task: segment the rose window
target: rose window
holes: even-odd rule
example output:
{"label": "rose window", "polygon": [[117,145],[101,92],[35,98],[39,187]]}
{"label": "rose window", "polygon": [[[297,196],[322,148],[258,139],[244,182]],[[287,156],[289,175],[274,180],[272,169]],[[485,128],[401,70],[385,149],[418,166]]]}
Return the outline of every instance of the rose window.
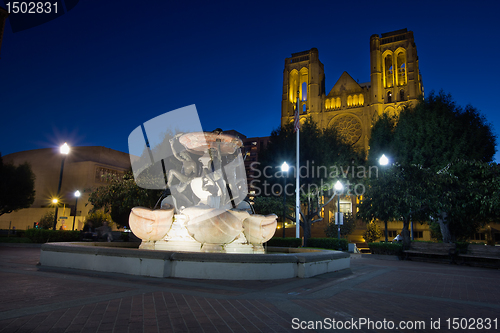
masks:
{"label": "rose window", "polygon": [[343,136],[348,143],[352,145],[356,143],[361,137],[362,133],[362,127],[360,121],[355,117],[351,115],[342,115],[337,117],[334,121],[333,126],[341,136]]}

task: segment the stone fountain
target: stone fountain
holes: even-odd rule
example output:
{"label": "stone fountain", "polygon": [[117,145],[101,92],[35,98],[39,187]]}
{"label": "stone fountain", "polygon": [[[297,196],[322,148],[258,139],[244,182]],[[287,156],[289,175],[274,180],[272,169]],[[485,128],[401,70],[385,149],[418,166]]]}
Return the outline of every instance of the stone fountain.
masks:
{"label": "stone fountain", "polygon": [[180,133],[170,140],[172,152],[182,165],[181,170],[173,169],[168,170],[168,183],[171,195],[162,201],[161,208],[156,210],[140,207],[133,208],[128,221],[134,234],[142,240],[140,249],[201,252],[242,253],[264,253],[263,244],[274,235],[277,224],[277,216],[273,214],[265,216],[256,214],[251,214],[251,210],[242,208],[247,192],[246,176],[241,152],[242,140],[217,130],[216,132],[204,132]]}
{"label": "stone fountain", "polygon": [[242,141],[219,130],[203,133],[195,106],[192,105],[165,113],[146,122],[132,131],[129,137],[129,149],[135,182],[143,188],[164,190],[160,207],[156,209],[137,207],[132,209],[129,221],[132,231],[142,240],[138,249],[136,243],[104,242],[47,243],[42,245],[40,260],[42,266],[57,267],[157,277],[240,280],[282,279],[295,277],[306,278],[320,274],[349,268],[349,254],[338,251],[284,248],[267,248],[265,255],[263,244],[275,234],[277,216],[273,214],[267,216],[252,214],[251,207],[244,200],[247,195],[246,175],[241,151]]}

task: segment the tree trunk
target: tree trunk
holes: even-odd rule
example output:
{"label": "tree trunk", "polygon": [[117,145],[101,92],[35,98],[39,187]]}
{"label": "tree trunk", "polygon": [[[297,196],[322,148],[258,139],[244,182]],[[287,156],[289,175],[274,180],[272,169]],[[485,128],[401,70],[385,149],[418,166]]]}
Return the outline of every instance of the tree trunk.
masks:
{"label": "tree trunk", "polygon": [[437,220],[438,224],[439,224],[441,233],[443,238],[443,243],[451,243],[452,241],[452,237],[449,229],[449,225],[447,219],[447,213],[445,212],[441,212]]}
{"label": "tree trunk", "polygon": [[304,247],[307,247],[307,242],[308,240],[311,236],[311,225],[310,221],[305,221],[307,222],[302,223],[303,232],[304,242]]}
{"label": "tree trunk", "polygon": [[385,242],[388,243],[388,227],[387,220],[384,221],[385,229],[384,233],[385,235]]}
{"label": "tree trunk", "polygon": [[411,241],[409,228],[410,220],[409,218],[405,217],[403,217],[403,227],[401,235],[403,238],[403,247],[405,250],[410,248]]}

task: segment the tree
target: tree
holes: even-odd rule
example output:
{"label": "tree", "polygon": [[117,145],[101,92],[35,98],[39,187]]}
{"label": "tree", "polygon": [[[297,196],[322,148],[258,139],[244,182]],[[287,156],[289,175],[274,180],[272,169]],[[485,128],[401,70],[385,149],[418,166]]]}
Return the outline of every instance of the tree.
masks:
{"label": "tree", "polygon": [[[311,236],[311,225],[323,219],[322,209],[334,198],[336,193],[333,187],[334,183],[341,178],[344,183],[349,179],[352,187],[355,176],[349,171],[356,165],[364,165],[363,154],[355,151],[333,128],[320,129],[309,116],[300,129],[300,166],[298,173],[293,166],[286,179],[285,189],[289,197],[294,197],[295,181],[294,173],[299,175],[301,186],[300,198],[301,202],[300,221],[304,236],[304,245]],[[293,124],[287,124],[273,131],[268,146],[259,156],[260,163],[259,167],[260,177],[252,182],[261,196],[283,196],[283,179],[284,175],[280,168],[281,164],[286,160],[291,166],[295,160],[295,143],[296,137],[293,131]],[[286,217],[295,221],[295,216],[291,215]]]}
{"label": "tree", "polygon": [[282,215],[283,209],[283,201],[278,197],[270,197],[258,196],[253,199],[254,205],[254,209],[257,214],[267,215],[270,214]]}
{"label": "tree", "polygon": [[408,248],[410,243],[409,226],[411,221],[422,221],[429,217],[429,205],[436,199],[433,194],[431,185],[433,181],[432,172],[419,166],[413,165],[404,166],[397,164],[388,167],[376,178],[368,179],[365,193],[359,207],[358,216],[367,222],[371,222],[376,219],[384,221],[393,220],[399,220],[403,222],[402,236],[404,245]]}
{"label": "tree", "polygon": [[94,206],[90,213],[102,208],[105,212],[109,212],[112,219],[118,226],[128,226],[128,219],[132,208],[138,206],[153,208],[159,199],[162,192],[161,190],[150,190],[138,187],[131,172],[129,172],[122,176],[116,176],[112,175],[108,176],[109,185],[87,190],[91,192],[88,201]]}
{"label": "tree", "polygon": [[[394,137],[393,146],[397,162],[403,165],[414,164],[427,168],[437,172],[452,162],[460,160],[491,162],[495,152],[496,138],[492,131],[491,126],[480,112],[469,104],[464,109],[456,105],[451,96],[442,91],[437,95],[432,92],[428,98],[419,101],[415,108],[407,107],[401,113],[394,130]],[[374,142],[381,140],[378,136]]]}
{"label": "tree", "polygon": [[39,228],[44,229],[51,229],[53,226],[55,212],[54,211],[50,211],[46,213],[40,218],[40,219],[38,223]]}
{"label": "tree", "polygon": [[434,211],[437,216],[435,220],[439,226],[443,241],[464,241],[476,233],[479,228],[484,226],[491,221],[498,221],[499,211],[498,207],[500,188],[500,167],[495,163],[488,163],[477,161],[464,161],[460,160],[449,164],[438,176],[435,185],[439,190],[440,198],[436,198],[436,203]]}
{"label": "tree", "polygon": [[0,154],[0,216],[24,208],[28,208],[33,204],[35,197],[34,182],[35,184],[35,176],[29,164],[25,163],[15,166],[12,164],[4,164]]}
{"label": "tree", "polygon": [[[367,219],[373,218],[386,219],[403,219],[403,240],[406,247],[409,242],[405,219],[433,220],[440,224],[443,241],[448,242],[470,236],[479,225],[488,218],[485,209],[494,210],[493,205],[495,197],[485,199],[484,191],[498,191],[498,183],[487,182],[486,170],[495,152],[496,138],[485,118],[473,106],[468,106],[464,109],[455,105],[450,95],[440,94],[431,93],[426,99],[421,99],[415,108],[407,106],[392,123],[389,117],[383,115],[375,125],[369,145],[376,149],[370,150],[369,161],[376,161],[385,149],[392,154],[391,159],[397,162],[392,166],[388,167],[381,177],[369,181],[368,190],[360,207],[360,215]],[[482,196],[482,201],[477,198]]]}
{"label": "tree", "polygon": [[369,142],[370,148],[368,158],[368,165],[378,165],[380,158],[383,154],[387,156],[394,157],[396,152],[394,152],[395,146],[394,133],[397,121],[397,118],[386,113],[384,113],[373,125],[371,132],[371,137]]}
{"label": "tree", "polygon": [[379,228],[374,222],[370,222],[367,226],[367,230],[365,232],[363,236],[367,243],[371,243],[375,241],[379,238],[383,236],[383,234],[381,230]]}

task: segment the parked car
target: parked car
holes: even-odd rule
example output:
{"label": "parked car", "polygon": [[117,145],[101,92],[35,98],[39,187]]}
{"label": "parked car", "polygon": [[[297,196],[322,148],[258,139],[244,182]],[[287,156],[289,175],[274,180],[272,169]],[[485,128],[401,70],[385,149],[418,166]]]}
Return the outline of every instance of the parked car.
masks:
{"label": "parked car", "polygon": [[403,240],[403,236],[402,238],[401,234],[398,234],[393,240],[392,242],[402,242]]}

